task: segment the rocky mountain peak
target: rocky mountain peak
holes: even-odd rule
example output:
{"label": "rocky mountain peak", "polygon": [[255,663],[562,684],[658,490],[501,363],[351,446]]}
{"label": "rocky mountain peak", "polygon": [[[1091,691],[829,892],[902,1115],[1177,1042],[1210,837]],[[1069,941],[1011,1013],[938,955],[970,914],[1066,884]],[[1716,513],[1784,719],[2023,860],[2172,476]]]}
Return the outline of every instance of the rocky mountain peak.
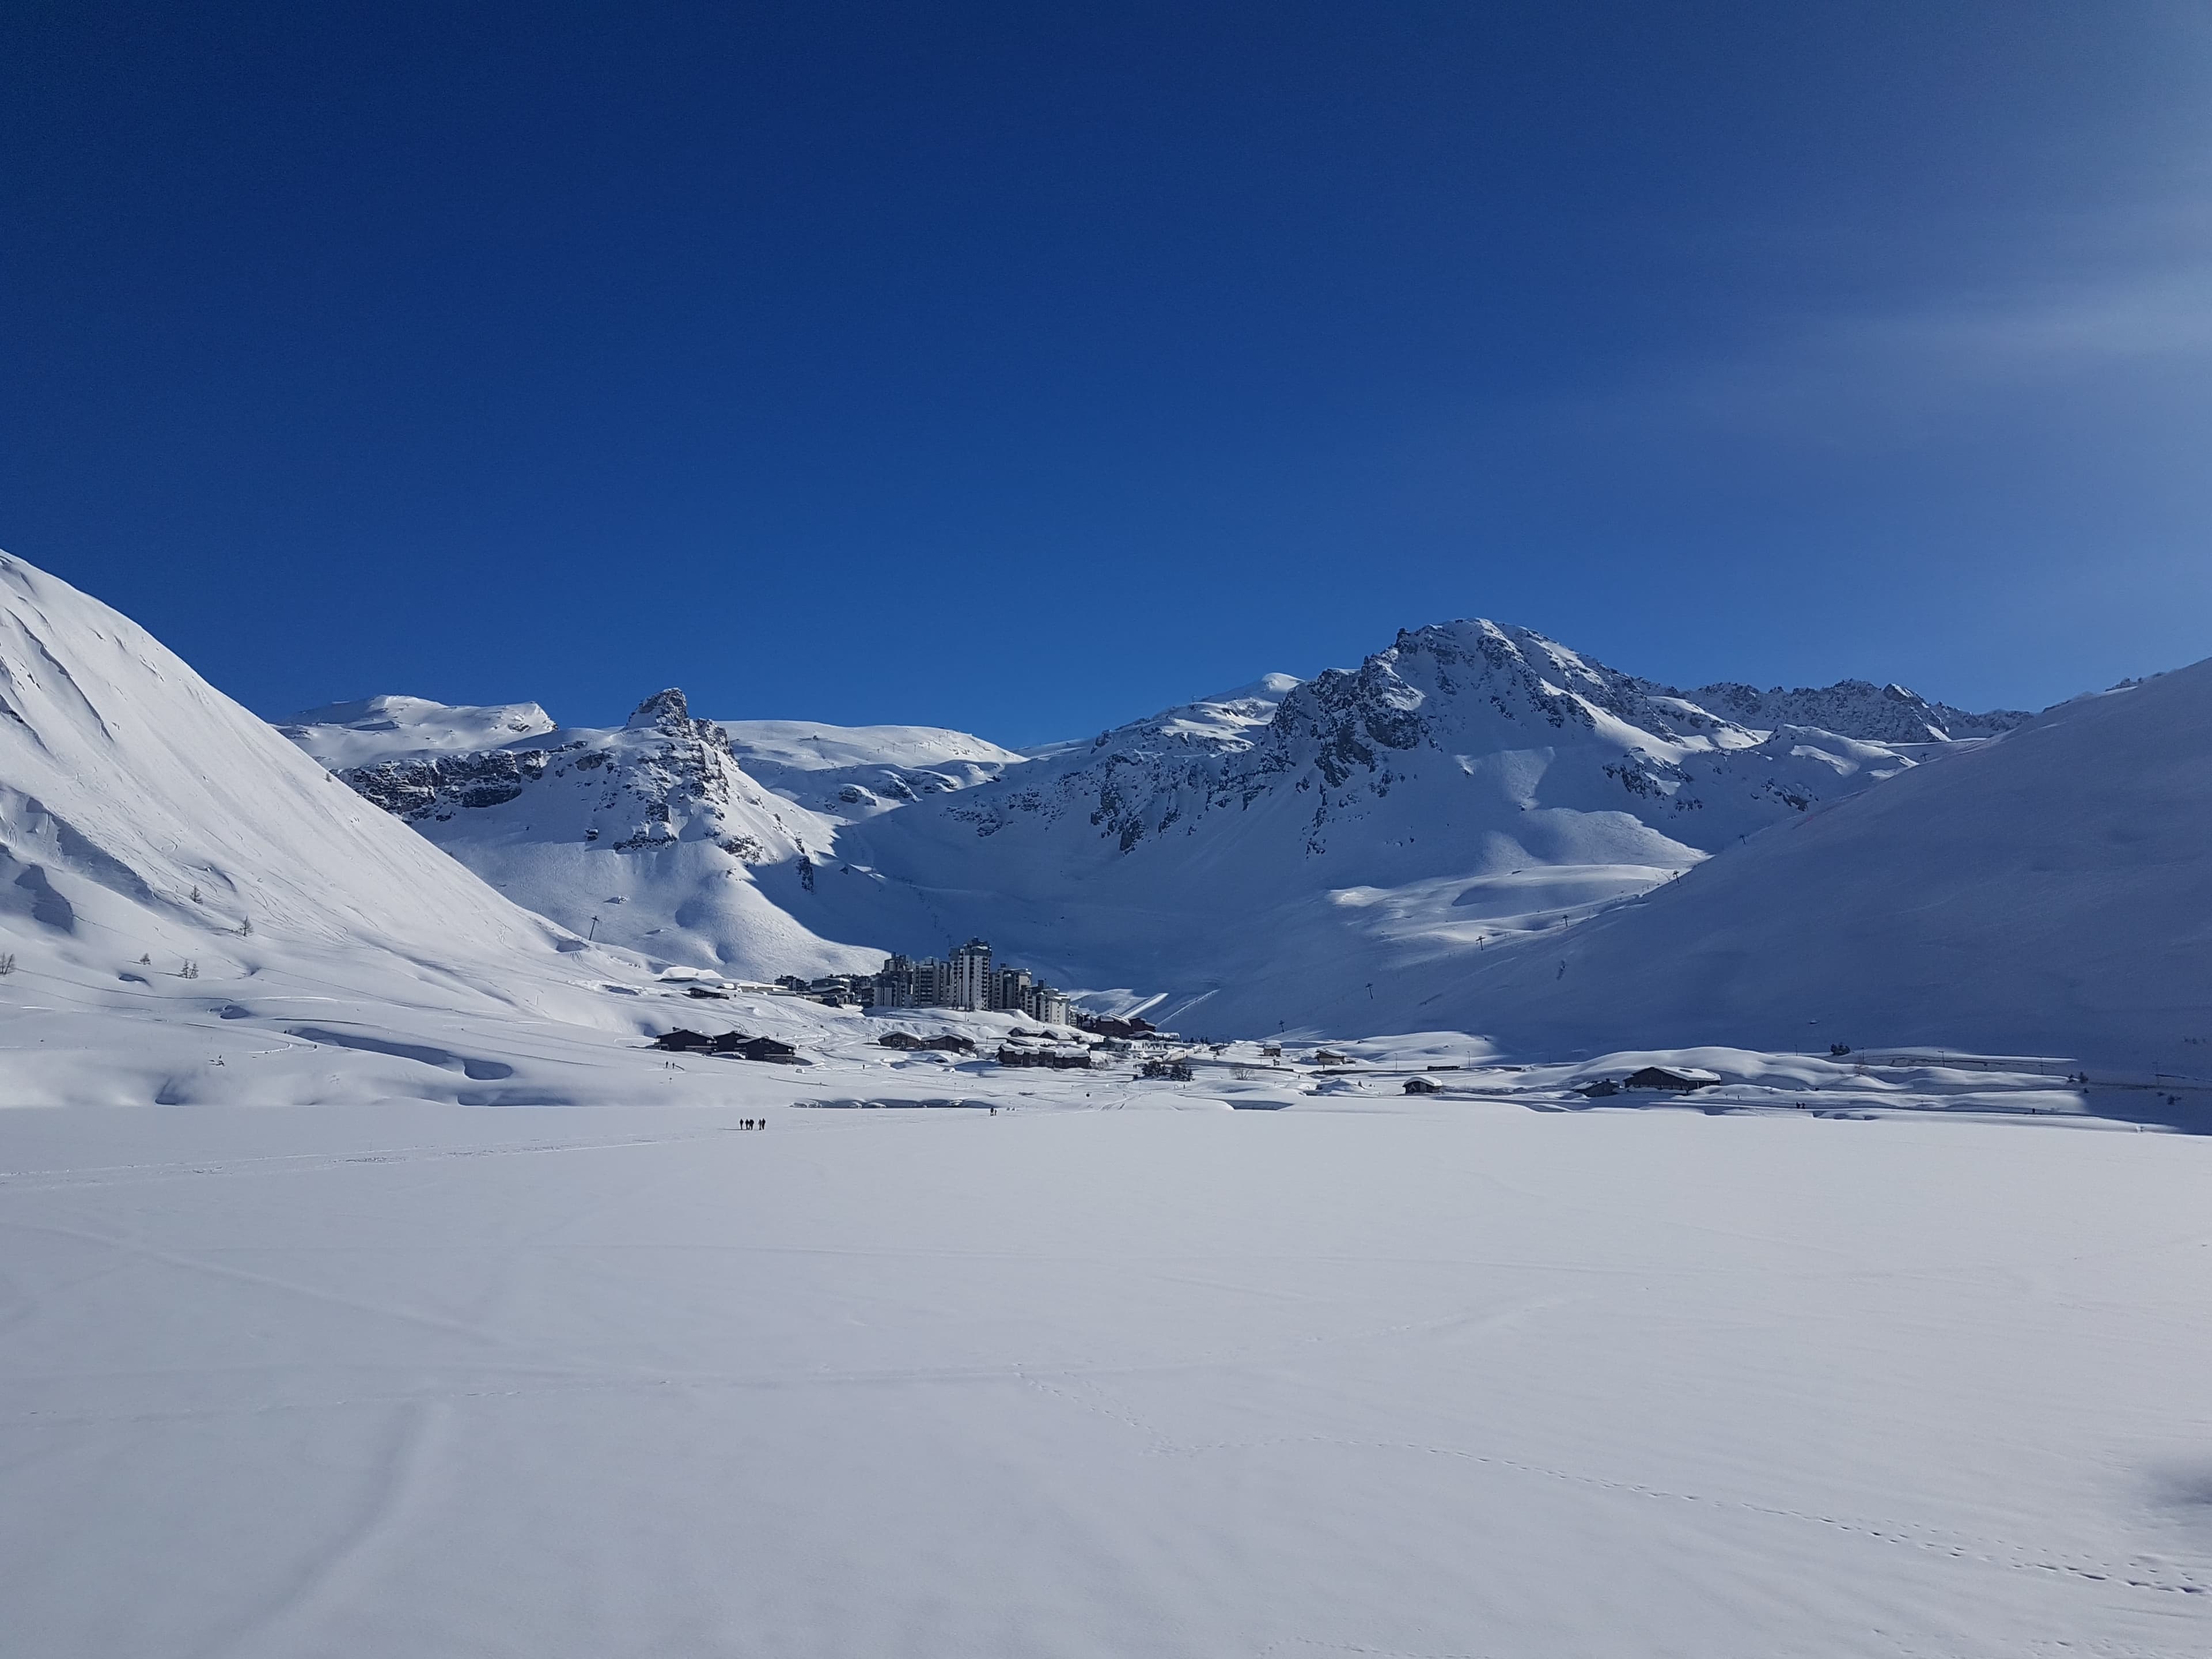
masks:
{"label": "rocky mountain peak", "polygon": [[626,726],[629,730],[659,729],[673,732],[688,732],[691,724],[686,696],[679,688],[667,688],[643,700],[629,718]]}

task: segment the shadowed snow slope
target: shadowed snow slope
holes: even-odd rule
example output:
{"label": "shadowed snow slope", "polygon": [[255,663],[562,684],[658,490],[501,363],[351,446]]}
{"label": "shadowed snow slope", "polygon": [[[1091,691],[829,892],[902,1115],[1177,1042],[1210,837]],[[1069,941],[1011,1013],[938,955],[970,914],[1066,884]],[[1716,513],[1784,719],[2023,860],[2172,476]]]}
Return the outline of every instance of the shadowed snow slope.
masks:
{"label": "shadowed snow slope", "polygon": [[399,822],[365,801],[124,617],[23,562],[0,556],[0,1048],[7,1050],[0,1102],[321,1100],[404,1095],[453,1100],[605,1098],[644,1079],[649,1062],[609,1041],[641,1030],[635,999],[607,989],[605,975],[642,981],[637,967],[511,903]]}
{"label": "shadowed snow slope", "polygon": [[1989,744],[1906,775],[1716,858],[1674,883],[1547,945],[1495,954],[1434,1000],[1421,1021],[1493,1032],[1516,1049],[1644,1047],[1723,1041],[1753,1046],[1937,1043],[1996,1052],[2070,1054],[2117,1066],[2212,1073],[2212,661],[2063,705]]}
{"label": "shadowed snow slope", "polygon": [[[557,931],[498,897],[467,872],[376,811],[125,617],[18,560],[0,557],[0,786],[3,786],[7,911],[11,926],[33,925],[45,949],[88,959],[167,943],[206,954],[241,947],[360,943],[387,953],[551,951]],[[113,918],[94,914],[115,904],[143,915],[160,937],[111,938]]]}

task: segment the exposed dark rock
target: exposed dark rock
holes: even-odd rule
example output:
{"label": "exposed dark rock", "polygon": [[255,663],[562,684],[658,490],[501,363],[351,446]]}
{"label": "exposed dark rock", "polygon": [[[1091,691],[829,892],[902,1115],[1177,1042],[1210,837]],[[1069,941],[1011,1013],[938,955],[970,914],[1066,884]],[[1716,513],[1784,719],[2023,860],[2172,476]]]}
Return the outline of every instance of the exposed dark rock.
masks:
{"label": "exposed dark rock", "polygon": [[646,698],[634,710],[627,723],[627,730],[653,728],[687,734],[692,724],[684,695],[679,689],[669,688]]}

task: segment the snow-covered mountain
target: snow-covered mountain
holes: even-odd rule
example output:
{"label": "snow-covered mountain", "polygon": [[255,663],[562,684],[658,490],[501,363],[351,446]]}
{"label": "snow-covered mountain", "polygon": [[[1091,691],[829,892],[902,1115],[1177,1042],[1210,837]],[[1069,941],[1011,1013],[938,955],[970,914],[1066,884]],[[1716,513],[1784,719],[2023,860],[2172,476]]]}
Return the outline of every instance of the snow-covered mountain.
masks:
{"label": "snow-covered mountain", "polygon": [[1492,955],[1424,992],[1423,1019],[1495,1033],[1522,1054],[1721,1041],[1771,1048],[1923,1044],[1998,1053],[2063,1054],[2142,1073],[2212,1073],[2212,660],[2060,706],[1997,739],[1752,841],[1669,885],[1554,940]]}
{"label": "snow-covered mountain", "polygon": [[515,739],[551,732],[555,722],[535,702],[478,707],[447,705],[410,696],[380,696],[310,709],[277,728],[335,770],[426,752],[463,753],[485,750]]}
{"label": "snow-covered mountain", "polygon": [[936,727],[892,726],[842,727],[812,722],[752,720],[716,722],[729,752],[747,773],[769,789],[819,812],[848,821],[992,781],[1026,757],[969,734]]}
{"label": "snow-covered mountain", "polygon": [[120,614],[21,561],[0,555],[0,1103],[264,1103],[406,1097],[496,1103],[632,1097],[659,1074],[637,1045],[653,988],[643,968],[502,898],[468,869],[352,791]]}
{"label": "snow-covered mountain", "polygon": [[[1529,632],[1474,620],[1410,631],[1354,671],[1276,677],[1027,757],[939,730],[706,722],[662,691],[617,731],[565,730],[529,703],[460,711],[395,697],[321,709],[281,735],[221,696],[132,623],[19,561],[0,557],[0,1036],[25,1097],[568,1099],[623,1096],[640,1075],[624,1042],[653,1025],[653,967],[689,959],[751,975],[872,965],[883,948],[933,949],[975,932],[1057,980],[1204,1031],[1470,1030],[1524,1052],[1839,1042],[2065,1052],[2138,1069],[2205,1070],[2212,1015],[2212,662],[2014,723],[1850,685],[1761,704],[1861,726],[1903,710],[1916,724],[1996,735],[1907,743],[1723,719],[1708,701],[1620,674]],[[744,1018],[793,1032],[817,1015],[762,1005]],[[345,787],[294,744],[352,761]]]}
{"label": "snow-covered mountain", "polygon": [[[1477,619],[1409,631],[1359,666],[1303,682],[1279,673],[1083,740],[1017,754],[963,734],[928,728],[696,721],[665,693],[620,732],[544,729],[472,750],[450,733],[485,730],[486,710],[456,710],[449,730],[419,701],[371,699],[358,721],[303,719],[288,730],[349,780],[516,898],[574,927],[660,957],[758,975],[860,967],[884,948],[932,952],[976,933],[1059,981],[1231,1030],[1314,1022],[1359,995],[1376,973],[1568,923],[1672,878],[1718,849],[1958,747],[1935,720],[1994,731],[2010,716],[1970,717],[1856,683],[1760,705],[1832,714],[1846,730],[1729,720],[1683,693],[1614,671],[1530,631]],[[1867,729],[1896,730],[1903,710],[1912,740],[1869,740]]]}
{"label": "snow-covered mountain", "polygon": [[[1054,823],[1079,813],[1122,854],[1152,840],[1203,837],[1218,815],[1248,816],[1265,798],[1296,797],[1301,833],[1272,839],[1303,860],[1334,853],[1364,865],[1431,871],[1462,863],[1468,830],[1544,842],[1553,835],[1596,836],[1608,847],[1658,850],[1649,837],[1618,821],[1600,825],[1526,814],[1571,813],[1576,818],[1629,819],[1677,845],[1656,861],[1680,864],[1683,848],[1711,852],[1777,820],[1917,763],[1934,739],[1899,746],[1793,725],[1754,731],[1715,715],[1681,695],[1608,669],[1534,633],[1478,619],[1411,630],[1353,672],[1330,671],[1304,684],[1284,677],[1103,734],[1085,749],[1061,747],[1036,766],[942,806],[987,839],[1030,818]],[[1583,862],[1581,848],[1516,846],[1502,853],[1515,866]],[[1432,819],[1431,850],[1415,853],[1421,825]]]}
{"label": "snow-covered mountain", "polygon": [[1699,688],[1687,695],[1703,707],[1748,726],[1808,726],[1880,742],[1915,743],[1995,736],[2032,718],[2027,711],[2002,710],[1977,714],[1942,703],[1932,703],[1894,683],[1879,687],[1864,680],[1846,680],[1826,688],[1772,689],[1765,693],[1740,683],[1722,683]]}
{"label": "snow-covered mountain", "polygon": [[[503,892],[588,939],[632,947],[658,961],[717,967],[743,976],[827,973],[878,966],[882,951],[832,944],[813,936],[792,915],[834,841],[836,824],[816,811],[766,789],[739,765],[718,726],[690,716],[683,692],[671,688],[646,699],[621,729],[543,728],[484,749],[461,750],[420,700],[376,698],[360,705],[375,726],[303,718],[283,729],[329,764],[380,740],[376,759],[344,767],[343,776],[362,796],[415,827]],[[400,702],[410,709],[410,723],[386,741],[380,709]],[[459,709],[454,726],[480,729],[483,710]]]}
{"label": "snow-covered mountain", "polygon": [[800,912],[816,930],[842,937],[887,921],[884,892],[921,896],[944,932],[976,931],[1072,983],[1161,994],[1159,1011],[1177,1023],[1234,1031],[1361,1018],[1370,981],[1385,969],[1437,965],[1468,949],[1568,924],[1674,877],[1713,853],[1957,747],[1935,739],[1889,744],[1802,726],[1745,727],[1680,693],[1607,668],[1534,632],[1478,619],[1410,630],[1353,671],[1267,682],[1052,750],[990,783],[851,826],[839,836],[840,866]]}

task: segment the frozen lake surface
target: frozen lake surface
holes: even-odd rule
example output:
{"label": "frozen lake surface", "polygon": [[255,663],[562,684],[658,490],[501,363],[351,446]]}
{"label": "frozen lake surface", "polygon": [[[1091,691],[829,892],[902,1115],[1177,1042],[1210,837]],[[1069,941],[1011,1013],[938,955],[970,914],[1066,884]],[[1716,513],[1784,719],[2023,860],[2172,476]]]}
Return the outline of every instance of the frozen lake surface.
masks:
{"label": "frozen lake surface", "polygon": [[969,1656],[2197,1656],[2212,1650],[2212,1139],[2058,1125],[1644,1111],[1535,1112],[1509,1104],[1376,1097],[1259,1111],[371,1108],[27,1109],[0,1114],[0,1647],[39,1659]]}

